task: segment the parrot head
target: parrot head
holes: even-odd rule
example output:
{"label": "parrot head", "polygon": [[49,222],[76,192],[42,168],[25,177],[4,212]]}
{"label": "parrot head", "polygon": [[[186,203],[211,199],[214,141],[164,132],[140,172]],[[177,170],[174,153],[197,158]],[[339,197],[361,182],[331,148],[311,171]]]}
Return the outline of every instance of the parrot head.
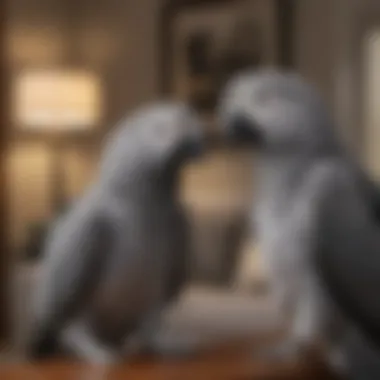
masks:
{"label": "parrot head", "polygon": [[232,78],[225,88],[220,101],[218,113],[221,127],[226,135],[234,141],[238,141],[265,151],[287,151],[291,152],[330,149],[335,143],[334,133],[327,109],[321,98],[314,88],[297,75],[292,73],[285,73],[273,70],[243,72]]}
{"label": "parrot head", "polygon": [[162,102],[140,108],[120,122],[120,123],[111,134],[106,145],[102,169],[104,179],[120,183],[126,181],[122,178],[129,177],[133,171],[133,181],[138,177],[156,176],[169,171],[173,173],[187,162],[201,155],[203,151],[203,130],[201,120],[193,109],[180,102]]}
{"label": "parrot head", "polygon": [[203,150],[203,134],[201,120],[194,110],[182,103],[161,103],[138,111],[133,127],[136,139],[144,154],[155,163],[159,165],[176,164],[181,164],[200,155]]}

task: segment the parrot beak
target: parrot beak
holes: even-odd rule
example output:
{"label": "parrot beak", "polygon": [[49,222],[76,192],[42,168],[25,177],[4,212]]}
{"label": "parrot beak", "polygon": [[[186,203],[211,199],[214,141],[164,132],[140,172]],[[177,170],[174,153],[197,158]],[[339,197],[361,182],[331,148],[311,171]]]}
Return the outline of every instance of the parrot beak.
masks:
{"label": "parrot beak", "polygon": [[202,155],[205,150],[204,143],[201,138],[192,138],[187,140],[186,140],[181,147],[182,153],[183,156],[189,158],[196,158]]}
{"label": "parrot beak", "polygon": [[236,115],[231,118],[228,123],[228,137],[233,143],[248,145],[257,147],[261,145],[263,141],[263,135],[261,131],[259,126],[250,118],[246,116],[242,115]]}
{"label": "parrot beak", "polygon": [[178,164],[181,163],[186,162],[190,160],[195,159],[202,155],[204,151],[204,144],[201,138],[190,137],[184,140],[177,148],[174,154],[171,159],[173,163],[177,162]]}

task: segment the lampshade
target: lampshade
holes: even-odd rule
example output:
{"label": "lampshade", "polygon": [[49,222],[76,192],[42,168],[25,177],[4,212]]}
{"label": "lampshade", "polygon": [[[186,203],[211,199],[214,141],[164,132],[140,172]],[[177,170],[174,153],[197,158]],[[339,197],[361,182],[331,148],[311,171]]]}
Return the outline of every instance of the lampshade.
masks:
{"label": "lampshade", "polygon": [[15,79],[13,90],[13,112],[15,124],[22,129],[44,132],[72,132],[90,129],[99,122],[101,115],[101,86],[97,76],[87,71],[67,70],[32,70],[21,72]]}

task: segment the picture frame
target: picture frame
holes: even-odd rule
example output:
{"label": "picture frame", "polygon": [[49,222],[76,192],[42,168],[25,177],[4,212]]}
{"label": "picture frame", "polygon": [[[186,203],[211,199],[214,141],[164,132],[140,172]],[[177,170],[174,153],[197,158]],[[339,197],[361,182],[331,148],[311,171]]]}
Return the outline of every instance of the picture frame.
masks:
{"label": "picture frame", "polygon": [[186,101],[198,110],[205,122],[208,134],[214,138],[218,135],[215,125],[215,109],[219,92],[229,77],[240,70],[247,68],[266,66],[293,67],[293,52],[294,0],[169,0],[163,6],[160,20],[159,43],[161,53],[160,66],[160,92],[162,96]]}

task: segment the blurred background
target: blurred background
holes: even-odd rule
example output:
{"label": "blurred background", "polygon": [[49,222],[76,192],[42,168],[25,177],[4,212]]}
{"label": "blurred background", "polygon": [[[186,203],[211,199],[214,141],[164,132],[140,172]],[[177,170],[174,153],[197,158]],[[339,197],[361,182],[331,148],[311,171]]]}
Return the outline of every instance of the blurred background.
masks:
{"label": "blurred background", "polygon": [[251,193],[252,177],[249,153],[224,149],[215,130],[214,107],[220,89],[229,77],[244,67],[279,66],[294,69],[316,84],[322,92],[341,129],[342,136],[363,161],[374,177],[380,177],[380,148],[380,108],[376,106],[380,95],[380,3],[376,0],[171,0],[3,0],[1,6],[2,73],[3,83],[1,97],[4,101],[1,115],[2,141],[6,154],[1,156],[5,171],[0,193],[3,203],[2,274],[0,280],[5,295],[0,305],[4,338],[19,325],[15,320],[24,317],[30,279],[38,260],[47,227],[86,187],[94,177],[104,136],[122,116],[142,104],[167,96],[188,100],[202,113],[213,148],[203,160],[188,167],[183,174],[182,196],[191,216],[193,228],[193,252],[192,277],[195,282],[220,287],[227,287],[241,280],[242,286],[253,292],[265,290],[265,282],[259,268],[255,246],[244,239],[244,223]]}

